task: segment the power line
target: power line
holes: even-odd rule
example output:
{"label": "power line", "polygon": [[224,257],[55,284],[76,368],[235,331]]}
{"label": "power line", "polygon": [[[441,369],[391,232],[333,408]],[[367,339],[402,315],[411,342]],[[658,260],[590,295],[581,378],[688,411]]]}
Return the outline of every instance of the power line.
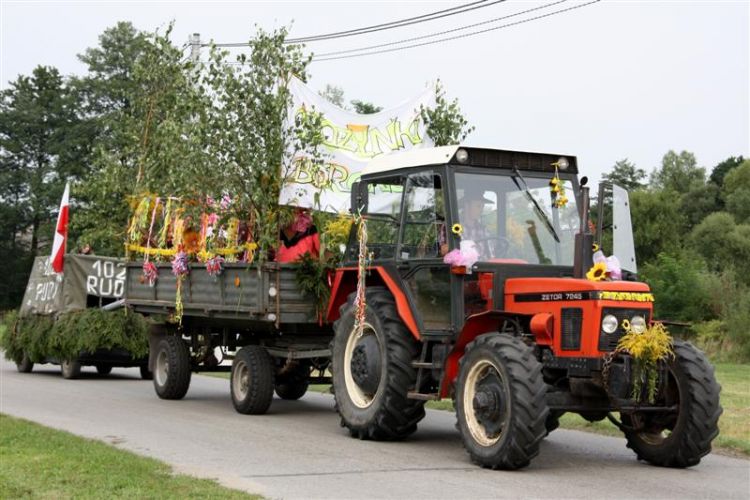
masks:
{"label": "power line", "polygon": [[[440,43],[465,38],[530,22],[585,7],[589,5],[597,3],[602,0],[594,0],[563,9],[521,20],[486,29],[439,39],[427,42],[380,50],[317,59],[313,58],[312,62],[320,62],[366,56],[397,51]],[[442,32],[441,35],[449,32]]]}
{"label": "power line", "polygon": [[[295,38],[291,38],[284,41],[285,44],[295,44],[328,40],[376,32],[403,27],[439,19],[483,8],[489,7],[496,4],[505,2],[508,0],[494,0],[490,2],[487,0],[480,0],[474,2],[422,15],[370,26],[325,34]],[[222,43],[214,44],[215,46],[227,48],[236,47],[243,47],[247,46],[249,42],[236,42],[234,43]]]}
{"label": "power line", "polygon": [[468,25],[463,26],[446,31],[429,34],[397,41],[362,47],[319,54],[315,54],[315,57],[321,58],[336,55],[352,53],[356,52],[402,44],[443,35],[497,22],[503,20],[539,10],[546,9],[565,2],[569,0],[557,0],[557,1],[496,18]]}

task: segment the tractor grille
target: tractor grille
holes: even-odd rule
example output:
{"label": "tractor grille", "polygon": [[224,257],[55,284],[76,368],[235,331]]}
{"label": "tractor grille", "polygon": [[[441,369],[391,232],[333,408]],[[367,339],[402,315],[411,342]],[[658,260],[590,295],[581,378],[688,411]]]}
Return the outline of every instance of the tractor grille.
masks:
{"label": "tractor grille", "polygon": [[581,338],[582,320],[583,312],[581,308],[563,308],[561,312],[562,319],[561,328],[562,333],[561,342],[561,346],[563,350],[579,350],[581,345]]}
{"label": "tractor grille", "polygon": [[650,313],[649,309],[635,309],[613,308],[604,308],[602,312],[601,318],[609,314],[614,315],[618,321],[618,328],[613,333],[609,334],[600,329],[600,333],[598,347],[599,351],[611,351],[615,350],[620,339],[624,335],[625,331],[622,327],[622,323],[625,318],[629,320],[636,315],[640,315],[644,317],[647,323],[650,321]]}

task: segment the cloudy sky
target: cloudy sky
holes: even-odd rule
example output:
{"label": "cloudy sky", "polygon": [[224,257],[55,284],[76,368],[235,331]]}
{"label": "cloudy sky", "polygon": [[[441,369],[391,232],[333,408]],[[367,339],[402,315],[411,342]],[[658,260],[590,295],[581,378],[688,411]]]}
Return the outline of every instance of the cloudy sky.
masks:
{"label": "cloudy sky", "polygon": [[[617,160],[627,158],[650,171],[669,149],[693,151],[701,165],[710,168],[730,155],[750,156],[750,34],[750,1],[604,0],[575,10],[457,40],[366,57],[314,62],[309,85],[318,90],[330,83],[343,87],[347,99],[362,99],[388,108],[420,92],[428,82],[440,77],[451,97],[457,97],[469,121],[477,127],[466,144],[511,149],[543,151],[578,155],[581,171],[596,179]],[[75,55],[96,44],[99,33],[118,21],[129,20],[139,29],[151,31],[175,20],[174,41],[177,46],[187,41],[189,33],[200,33],[202,41],[243,42],[252,36],[256,24],[267,29],[291,25],[291,36],[307,36],[369,26],[450,8],[467,2],[385,1],[318,2],[18,1],[0,0],[0,80],[3,85],[41,64],[55,66],[65,74],[83,73],[85,69]],[[310,44],[307,48],[318,54],[381,44],[438,33],[505,16],[554,2],[508,0],[469,12],[411,26]],[[451,33],[464,34],[586,3],[590,0],[568,0],[537,12]]]}

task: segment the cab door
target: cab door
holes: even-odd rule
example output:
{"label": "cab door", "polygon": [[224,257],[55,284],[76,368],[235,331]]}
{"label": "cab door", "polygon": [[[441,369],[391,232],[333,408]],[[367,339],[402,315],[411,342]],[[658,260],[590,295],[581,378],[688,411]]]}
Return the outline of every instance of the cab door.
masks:
{"label": "cab door", "polygon": [[450,240],[449,236],[450,226],[446,211],[446,201],[443,177],[438,170],[426,170],[406,176],[402,208],[402,221],[399,233],[399,242],[396,253],[397,267],[409,294],[420,322],[420,329],[425,333],[455,332],[456,318],[454,318],[451,289],[453,279],[448,265],[443,262],[443,256],[449,251]]}

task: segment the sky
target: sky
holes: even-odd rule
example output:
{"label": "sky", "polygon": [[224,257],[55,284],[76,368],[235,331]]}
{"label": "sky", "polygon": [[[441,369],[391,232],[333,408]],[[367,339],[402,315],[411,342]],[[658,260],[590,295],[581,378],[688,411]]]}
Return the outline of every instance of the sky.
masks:
{"label": "sky", "polygon": [[[596,181],[617,161],[625,158],[648,171],[658,166],[668,149],[692,151],[707,171],[729,156],[750,156],[750,1],[604,0],[587,6],[534,21],[452,41],[371,56],[312,63],[309,84],[316,91],[331,83],[344,88],[346,100],[361,99],[388,108],[420,93],[428,83],[440,77],[449,98],[457,98],[468,121],[476,127],[465,145],[577,155],[580,172]],[[119,21],[130,21],[140,30],[153,31],[174,21],[173,42],[180,47],[191,33],[200,33],[201,41],[244,42],[251,38],[257,25],[267,30],[287,25],[293,38],[375,25],[453,7],[469,2],[385,1],[232,2],[182,1],[0,1],[0,85],[4,88],[21,74],[30,74],[36,65],[54,65],[64,74],[85,74],[86,67],[75,56],[96,44],[100,33]],[[308,44],[309,51],[322,53],[380,44],[455,29],[553,2],[510,0],[465,13],[402,28]],[[582,4],[589,0],[569,0],[539,13]],[[460,34],[501,25],[528,15],[453,33]]]}

